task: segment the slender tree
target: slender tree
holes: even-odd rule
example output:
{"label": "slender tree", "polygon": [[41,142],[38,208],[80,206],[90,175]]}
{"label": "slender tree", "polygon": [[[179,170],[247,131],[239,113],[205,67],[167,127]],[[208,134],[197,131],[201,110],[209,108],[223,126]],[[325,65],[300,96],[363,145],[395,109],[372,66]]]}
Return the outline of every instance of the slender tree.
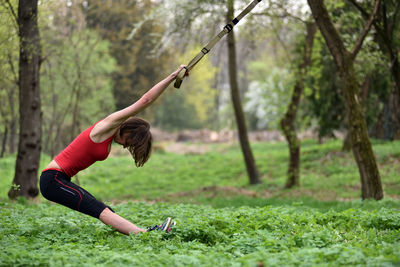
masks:
{"label": "slender tree", "polygon": [[288,175],[285,188],[291,188],[300,185],[299,177],[300,159],[300,141],[297,135],[295,125],[296,117],[304,87],[304,80],[309,66],[311,62],[311,54],[314,38],[317,28],[316,24],[313,22],[306,22],[306,36],[302,53],[302,58],[298,67],[297,68],[296,79],[290,103],[284,116],[280,122],[281,127],[289,146],[289,160]]}
{"label": "slender tree", "polygon": [[[180,38],[175,38],[181,44],[188,44],[183,40],[189,40],[183,37],[190,33],[193,25],[194,19],[202,21],[200,29],[196,29],[196,36],[192,36],[192,38],[202,39],[202,37],[207,38],[202,42],[209,41],[210,35],[215,35],[215,26],[223,22],[218,20],[222,18],[230,22],[234,19],[234,0],[217,1],[211,0],[199,0],[195,1],[189,0],[176,0],[171,2],[173,2],[176,8],[181,11],[173,15],[173,20],[167,28],[167,32],[169,36],[178,34]],[[261,183],[249,142],[245,118],[241,102],[241,95],[239,90],[237,58],[236,47],[236,42],[233,31],[227,35],[228,57],[228,68],[231,96],[241,148],[243,153],[246,167],[249,178],[251,184]],[[212,16],[212,20],[207,19]],[[175,46],[179,47],[179,43]],[[217,50],[216,46],[214,49]],[[201,41],[196,41],[196,43]]]}
{"label": "slender tree", "polygon": [[[243,109],[241,103],[238,83],[237,74],[236,50],[234,33],[233,31],[228,34],[227,38],[228,52],[229,76],[231,92],[231,96],[239,134],[239,139],[246,166],[247,171],[251,184],[257,184],[261,182],[259,176],[252,151],[250,147]],[[234,18],[234,0],[228,0],[227,23],[231,22]]]}
{"label": "slender tree", "polygon": [[371,27],[379,6],[380,0],[376,0],[373,12],[366,23],[351,52],[347,50],[342,39],[334,25],[322,0],[308,0],[313,16],[335,61],[341,79],[343,92],[345,100],[350,135],[353,153],[359,169],[361,179],[362,191],[362,199],[373,198],[378,200],[383,198],[383,191],[379,171],[369,138],[366,123],[360,102],[359,95],[359,88],[356,77],[354,66],[355,59],[362,46],[363,42]]}
{"label": "slender tree", "polygon": [[6,142],[8,134],[7,122],[6,125],[4,127],[4,132],[2,140],[2,144],[0,152],[0,158],[4,157],[5,152]]}
{"label": "slender tree", "polygon": [[[19,137],[18,152],[15,170],[15,175],[13,181],[13,185],[9,191],[8,196],[13,199],[19,196],[31,197],[32,198],[38,195],[37,179],[41,150],[41,108],[39,78],[40,60],[40,41],[38,25],[38,0],[20,0],[18,7],[18,17],[16,17],[18,24],[20,44],[19,73],[19,94],[20,130]],[[15,14],[10,3],[10,10]]]}

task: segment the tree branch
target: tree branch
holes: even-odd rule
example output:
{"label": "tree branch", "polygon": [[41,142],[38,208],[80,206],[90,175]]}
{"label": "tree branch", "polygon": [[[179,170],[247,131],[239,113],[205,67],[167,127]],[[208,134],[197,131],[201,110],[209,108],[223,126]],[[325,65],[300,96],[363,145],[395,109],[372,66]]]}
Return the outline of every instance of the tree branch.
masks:
{"label": "tree branch", "polygon": [[380,2],[380,0],[376,0],[375,3],[375,5],[372,14],[371,14],[369,19],[365,25],[363,30],[361,34],[356,42],[352,51],[351,54],[352,57],[355,58],[360,50],[365,39],[369,32],[374,21],[379,8]]}
{"label": "tree branch", "polygon": [[[384,44],[387,48],[390,54],[393,55],[393,49],[390,38],[387,33],[386,29],[382,28],[382,26],[378,24],[376,20],[374,20],[373,24],[375,29],[380,37],[382,38]],[[359,10],[362,15],[365,19],[368,19],[370,16],[370,14],[360,5],[354,0],[349,0],[355,7],[358,11]]]}
{"label": "tree branch", "polygon": [[346,61],[349,53],[344,45],[343,41],[340,36],[338,31],[335,27],[331,19],[323,0],[307,0],[312,12],[312,16],[313,16],[317,24],[320,31],[323,36],[330,51],[335,60],[336,65],[340,68],[342,68]]}
{"label": "tree branch", "polygon": [[275,12],[270,12],[267,10],[260,12],[252,12],[251,16],[265,16],[273,18],[280,18],[278,19],[290,18],[298,21],[304,24],[307,24],[307,21],[295,15],[290,13],[290,12],[283,8],[278,6],[279,7],[275,7],[273,10],[279,9],[283,12],[279,14],[280,13]]}
{"label": "tree branch", "polygon": [[284,49],[284,54],[286,54],[286,56],[289,60],[293,60],[292,59],[289,52],[287,51],[290,51],[287,47],[285,43],[280,36],[278,31],[273,25],[272,27],[273,33],[274,33],[278,41],[282,46]]}
{"label": "tree branch", "polygon": [[357,9],[361,12],[364,18],[369,18],[370,16],[371,15],[367,13],[363,7],[356,2],[356,0],[348,0],[349,2],[353,4],[356,8]]}
{"label": "tree branch", "polygon": [[18,26],[19,24],[19,20],[14,10],[14,9],[9,0],[5,0],[8,5],[8,7],[12,14],[17,24]]}

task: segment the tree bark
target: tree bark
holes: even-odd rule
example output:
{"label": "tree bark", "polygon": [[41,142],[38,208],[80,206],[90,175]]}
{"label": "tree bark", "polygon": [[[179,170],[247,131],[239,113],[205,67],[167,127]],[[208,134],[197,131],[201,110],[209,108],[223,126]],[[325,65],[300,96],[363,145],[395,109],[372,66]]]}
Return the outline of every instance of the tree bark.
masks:
{"label": "tree bark", "polygon": [[302,93],[304,89],[304,79],[311,61],[311,54],[313,42],[317,27],[315,23],[307,23],[306,25],[307,33],[303,51],[302,60],[298,67],[298,72],[296,76],[296,82],[293,91],[290,103],[284,116],[280,122],[281,128],[289,145],[289,164],[285,188],[290,188],[300,185],[300,141],[296,132],[295,123]]}
{"label": "tree bark", "polygon": [[359,98],[359,91],[354,68],[354,60],[362,45],[363,41],[371,26],[379,5],[379,0],[376,0],[374,10],[370,18],[365,26],[351,53],[346,49],[342,40],[332,22],[326,8],[323,3],[323,0],[308,0],[312,13],[319,28],[336,63],[343,86],[343,92],[345,100],[349,126],[350,137],[354,156],[357,163],[361,179],[362,193],[362,199],[371,198],[378,200],[383,198],[383,193],[379,171],[369,138],[366,124]]}
{"label": "tree bark", "polygon": [[4,133],[2,141],[2,146],[0,154],[0,158],[3,158],[5,153],[6,145],[7,138],[8,134],[8,126],[6,122],[4,129]]}
{"label": "tree bark", "polygon": [[343,140],[342,148],[342,152],[350,152],[352,149],[351,139],[350,132],[348,131],[345,136]]}
{"label": "tree bark", "polygon": [[17,144],[16,146],[17,142],[16,138],[17,136],[17,118],[13,116],[11,119],[10,126],[10,135],[8,144],[9,146],[9,152],[10,154],[14,154],[16,150]]}
{"label": "tree bark", "polygon": [[18,20],[20,44],[19,75],[19,93],[20,125],[18,151],[13,184],[7,195],[13,199],[19,196],[23,196],[31,198],[38,196],[37,177],[40,159],[41,145],[41,109],[39,80],[40,58],[40,41],[38,25],[38,0],[20,0],[18,8]]}
{"label": "tree bark", "polygon": [[400,140],[400,90],[396,90],[396,88],[395,87],[390,98],[389,97],[389,101],[392,101],[393,109],[392,117],[392,121],[394,121],[395,125],[394,129],[393,134],[390,135],[391,140]]}
{"label": "tree bark", "polygon": [[[237,71],[236,52],[234,32],[233,31],[228,34],[227,39],[228,48],[229,70],[229,75],[232,101],[237,125],[239,134],[239,139],[241,147],[245,162],[246,167],[250,182],[250,184],[259,184],[260,182],[259,174],[257,169],[252,151],[249,143],[247,129],[245,121],[245,118],[241,102],[237,78]],[[228,8],[227,19],[228,23],[233,20],[234,12],[234,0],[228,0]]]}
{"label": "tree bark", "polygon": [[[363,108],[363,112],[365,112],[366,108],[365,103],[368,97],[371,82],[371,78],[369,74],[368,73],[361,87],[361,104]],[[342,152],[347,152],[351,151],[352,147],[350,135],[349,131],[348,131],[345,136],[342,146]]]}

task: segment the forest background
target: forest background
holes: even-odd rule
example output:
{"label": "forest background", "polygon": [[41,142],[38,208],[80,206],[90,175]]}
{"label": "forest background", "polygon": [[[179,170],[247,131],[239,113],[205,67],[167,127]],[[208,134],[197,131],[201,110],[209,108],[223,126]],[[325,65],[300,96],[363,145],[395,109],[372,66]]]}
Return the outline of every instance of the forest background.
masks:
{"label": "forest background", "polygon": [[0,266],[66,266],[70,265],[105,266],[368,266],[398,266],[400,262],[400,164],[400,2],[393,0],[307,0],[264,0],[207,54],[184,81],[180,89],[169,88],[160,99],[139,115],[151,122],[155,140],[152,158],[141,168],[136,168],[128,152],[114,144],[109,158],[82,171],[72,179],[125,218],[144,228],[172,216],[178,224],[173,231],[124,236],[93,218],[47,201],[39,194],[38,177],[50,161],[84,129],[111,113],[136,101],[153,85],[197,54],[207,42],[238,14],[251,1],[237,0],[0,0],[0,249]]}
{"label": "forest background", "polygon": [[[266,1],[255,9],[252,15],[245,19],[228,37],[228,50],[225,42],[220,42],[213,50],[193,71],[181,90],[170,90],[154,105],[140,115],[159,129],[176,132],[188,129],[237,130],[251,183],[260,182],[248,142],[247,131],[282,130],[288,141],[291,159],[286,187],[298,185],[298,166],[299,148],[296,131],[311,131],[321,144],[325,138],[344,137],[342,150],[350,150],[351,144],[349,126],[356,118],[348,117],[353,108],[346,104],[346,83],[337,58],[331,56],[332,50],[324,39],[323,30],[317,31],[307,2],[288,1]],[[41,151],[52,157],[62,150],[78,133],[113,111],[128,106],[178,65],[189,61],[209,39],[217,33],[235,10],[241,10],[249,3],[242,1],[191,1],[99,1],[78,1],[42,1],[38,2],[40,45]],[[323,1],[345,47],[350,47],[355,43],[354,70],[349,71],[352,75],[368,132],[371,138],[393,141],[400,138],[399,85],[399,4],[394,1],[375,1],[376,10],[372,1],[360,4],[355,1]],[[1,61],[0,100],[1,157],[16,154],[20,132],[21,98],[18,98],[19,84],[19,31],[16,17],[17,1],[1,1]],[[353,138],[353,151],[363,178],[359,156]],[[240,102],[229,99],[235,86]],[[366,197],[382,198],[382,194],[373,194]],[[181,139],[189,138],[178,134]]]}

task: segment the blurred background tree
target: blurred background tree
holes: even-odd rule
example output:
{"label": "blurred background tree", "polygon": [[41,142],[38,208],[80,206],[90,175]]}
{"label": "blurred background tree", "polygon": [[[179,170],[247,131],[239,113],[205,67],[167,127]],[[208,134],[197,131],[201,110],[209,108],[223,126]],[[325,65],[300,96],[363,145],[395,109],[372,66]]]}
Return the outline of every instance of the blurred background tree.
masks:
{"label": "blurred background tree", "polygon": [[[1,144],[1,157],[7,153],[11,154],[15,153],[17,145],[17,140],[18,122],[19,116],[18,112],[19,108],[18,101],[18,66],[19,50],[14,48],[18,47],[18,26],[15,19],[4,1],[0,6],[0,13],[2,14],[0,17],[0,52],[0,70],[2,74],[0,77],[0,121],[1,125],[0,132],[2,133]],[[17,6],[17,1],[9,1],[14,8]]]}
{"label": "blurred background tree", "polygon": [[[149,14],[156,6],[155,2],[148,0],[141,1],[133,0],[124,0],[120,1],[106,0],[89,0],[82,3],[88,27],[97,30],[102,37],[110,42],[110,50],[111,54],[116,61],[116,68],[112,75],[114,86],[114,95],[117,109],[121,109],[131,104],[137,100],[150,88],[158,81],[175,68],[176,63],[173,59],[168,49],[162,50],[157,49],[165,31],[165,27],[161,20],[151,19],[146,19],[146,14]],[[148,113],[151,109],[145,111],[144,116],[152,119],[153,115]],[[134,36],[131,34],[133,29],[135,32]]]}
{"label": "blurred background tree", "polygon": [[77,3],[52,2],[46,4],[42,18],[43,32],[42,36],[44,44],[43,54],[45,59],[42,66],[42,87],[43,117],[44,151],[53,157],[76,137],[79,133],[98,120],[112,112],[115,108],[111,75],[116,68],[114,59],[109,52],[109,42],[102,39],[96,31],[87,28],[84,13]]}
{"label": "blurred background tree", "polygon": [[[21,196],[28,198],[33,198],[37,196],[39,192],[37,184],[38,178],[39,164],[41,155],[42,139],[41,128],[42,124],[40,88],[40,68],[42,61],[42,53],[38,20],[38,1],[33,1],[19,0],[17,10],[10,1],[2,2],[13,22],[18,27],[12,27],[10,32],[14,32],[18,35],[19,46],[18,74],[13,73],[17,81],[19,93],[18,95],[19,109],[19,125],[20,129],[19,134],[18,150],[15,165],[15,172],[11,187],[8,193],[9,198],[14,199]],[[10,67],[14,70],[12,61],[13,59],[9,51],[7,51]],[[10,96],[8,100],[14,100]],[[5,138],[2,143],[5,144]]]}

